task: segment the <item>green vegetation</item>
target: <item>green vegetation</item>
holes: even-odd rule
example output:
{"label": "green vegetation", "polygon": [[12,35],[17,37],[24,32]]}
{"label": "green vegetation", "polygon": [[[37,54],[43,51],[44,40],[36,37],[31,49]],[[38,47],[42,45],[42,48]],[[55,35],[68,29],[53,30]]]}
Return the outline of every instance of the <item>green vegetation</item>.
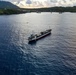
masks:
{"label": "green vegetation", "polygon": [[6,9],[4,8],[9,9],[18,9],[19,7],[15,5],[10,2],[6,1],[0,1],[0,9]]}
{"label": "green vegetation", "polygon": [[4,15],[5,13],[5,15],[16,14],[24,13],[33,12],[38,12],[36,13],[43,12],[60,12],[58,13],[62,12],[60,13],[65,12],[76,12],[76,6],[72,7],[56,7],[48,8],[44,8],[32,9],[19,9],[21,8],[17,9],[0,9],[0,15]]}
{"label": "green vegetation", "polygon": [[26,11],[31,12],[76,12],[76,6],[72,7],[54,7],[48,8],[44,8],[32,9],[25,9]]}
{"label": "green vegetation", "polygon": [[35,9],[37,8],[29,9],[22,9],[15,5],[9,2],[5,1],[0,1],[0,15],[4,15],[5,13],[5,15],[16,14],[24,13],[33,12],[38,12],[36,13],[43,12],[60,12],[58,13],[67,12],[76,12],[76,6],[72,7],[55,7],[43,8],[39,8]]}
{"label": "green vegetation", "polygon": [[11,3],[12,2],[4,1],[0,1],[0,15],[4,15],[5,13],[5,15],[14,14],[19,14],[25,12],[17,6]]}
{"label": "green vegetation", "polygon": [[75,6],[73,7],[54,7],[50,9],[54,12],[76,12],[76,7]]}
{"label": "green vegetation", "polygon": [[26,13],[27,12],[20,9],[0,9],[0,15],[5,15],[3,14],[7,15],[14,14]]}

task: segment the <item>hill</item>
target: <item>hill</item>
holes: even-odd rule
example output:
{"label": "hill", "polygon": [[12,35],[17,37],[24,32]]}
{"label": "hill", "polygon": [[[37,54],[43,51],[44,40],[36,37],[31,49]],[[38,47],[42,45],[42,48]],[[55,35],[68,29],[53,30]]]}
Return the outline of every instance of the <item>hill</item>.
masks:
{"label": "hill", "polygon": [[0,1],[0,9],[18,9],[19,7],[9,2],[5,1]]}
{"label": "hill", "polygon": [[28,9],[22,9],[30,12],[76,12],[76,6],[72,7],[56,7],[44,8],[38,8],[30,9],[26,8]]}

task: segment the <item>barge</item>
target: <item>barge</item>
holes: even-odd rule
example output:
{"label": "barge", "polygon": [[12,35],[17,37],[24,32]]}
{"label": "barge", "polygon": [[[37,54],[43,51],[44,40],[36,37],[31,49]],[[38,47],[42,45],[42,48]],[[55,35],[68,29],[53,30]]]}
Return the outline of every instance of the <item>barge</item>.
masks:
{"label": "barge", "polygon": [[52,29],[48,29],[48,30],[41,32],[38,34],[31,34],[29,38],[28,36],[28,42],[36,42],[38,40],[51,34]]}

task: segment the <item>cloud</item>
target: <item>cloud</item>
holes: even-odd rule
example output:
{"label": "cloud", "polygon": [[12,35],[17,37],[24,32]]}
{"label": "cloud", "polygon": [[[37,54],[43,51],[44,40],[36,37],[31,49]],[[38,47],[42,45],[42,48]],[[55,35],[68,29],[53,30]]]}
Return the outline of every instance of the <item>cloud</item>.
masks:
{"label": "cloud", "polygon": [[31,4],[33,2],[31,0],[27,0],[26,3],[27,4]]}
{"label": "cloud", "polygon": [[30,8],[31,6],[36,7],[47,7],[60,6],[72,6],[76,5],[76,0],[13,0],[13,2],[17,5],[21,7],[25,7],[30,4]]}

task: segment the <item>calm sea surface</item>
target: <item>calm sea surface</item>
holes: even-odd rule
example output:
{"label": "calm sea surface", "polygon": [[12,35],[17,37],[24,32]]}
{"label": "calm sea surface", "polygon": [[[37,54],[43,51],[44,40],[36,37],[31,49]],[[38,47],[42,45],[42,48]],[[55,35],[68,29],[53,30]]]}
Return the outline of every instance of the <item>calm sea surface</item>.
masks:
{"label": "calm sea surface", "polygon": [[[76,75],[76,13],[64,13],[60,14],[56,13],[25,13],[27,14],[12,15],[8,15],[0,16],[0,75]],[[51,28],[52,30],[52,34],[42,39],[41,39],[35,43],[31,44],[28,44],[28,40],[27,40],[30,35],[30,34],[34,33],[38,33],[47,29],[48,29]]]}

